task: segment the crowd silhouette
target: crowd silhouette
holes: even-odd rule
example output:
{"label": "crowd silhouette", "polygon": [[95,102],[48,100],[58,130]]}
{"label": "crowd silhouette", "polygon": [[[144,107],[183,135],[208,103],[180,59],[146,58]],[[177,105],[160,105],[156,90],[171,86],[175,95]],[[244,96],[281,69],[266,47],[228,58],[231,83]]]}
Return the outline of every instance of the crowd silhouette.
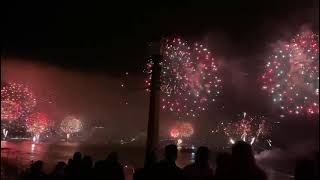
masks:
{"label": "crowd silhouette", "polygon": [[[256,164],[253,151],[250,144],[240,141],[233,145],[231,153],[222,153],[217,155],[216,162],[215,173],[209,162],[210,151],[207,147],[201,146],[197,150],[194,163],[188,165],[182,169],[177,166],[176,162],[178,154],[178,150],[176,145],[172,144],[165,146],[164,159],[152,165],[152,166],[136,170],[133,176],[133,180],[168,180],[172,179],[177,180],[268,180],[266,173]],[[91,156],[84,156],[79,152],[75,152],[72,159],[69,159],[67,164],[64,162],[58,162],[53,171],[49,174],[44,173],[42,161],[37,161],[31,164],[27,172],[23,173],[21,177],[24,180],[64,180],[75,179],[110,180],[125,180],[124,168],[119,161],[117,152],[111,152],[105,160],[99,160],[93,163]],[[297,162],[295,170],[295,180],[314,180],[319,179],[319,161],[305,160],[301,160]]]}
{"label": "crowd silhouette", "polygon": [[206,180],[210,180],[214,177],[212,168],[210,167],[209,160],[209,149],[206,147],[200,146],[197,150],[195,158],[195,162],[183,168],[184,179],[188,180],[201,179]]}

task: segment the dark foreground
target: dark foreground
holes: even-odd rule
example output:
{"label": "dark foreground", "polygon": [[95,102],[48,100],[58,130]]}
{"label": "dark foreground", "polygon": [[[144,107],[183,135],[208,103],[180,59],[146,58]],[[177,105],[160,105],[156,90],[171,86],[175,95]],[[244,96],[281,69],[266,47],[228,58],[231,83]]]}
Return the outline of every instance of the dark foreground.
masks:
{"label": "dark foreground", "polygon": [[[1,144],[2,151],[1,152],[1,176],[5,178],[14,177],[10,179],[16,179],[18,174],[20,175],[28,169],[31,161],[42,160],[44,163],[44,172],[48,173],[54,171],[58,162],[63,167],[63,161],[67,164],[69,158],[72,158],[74,152],[80,151],[86,158],[89,165],[91,161],[94,168],[95,163],[102,163],[98,160],[105,160],[108,154],[113,151],[119,152],[119,162],[121,162],[126,179],[132,179],[135,170],[143,166],[144,150],[142,147],[126,146],[112,146],[112,147],[105,145],[83,145],[75,143],[69,143],[49,144],[43,143],[33,144],[28,141],[16,142],[2,142]],[[280,164],[280,161],[264,155],[258,155],[256,159],[266,172],[269,180],[282,180],[293,179],[294,162],[288,158],[285,166],[282,159]],[[184,153],[178,152],[177,166],[182,168],[194,161],[195,153]],[[214,171],[216,167],[215,161],[216,153],[211,154],[210,166]],[[277,168],[275,164],[280,165]]]}

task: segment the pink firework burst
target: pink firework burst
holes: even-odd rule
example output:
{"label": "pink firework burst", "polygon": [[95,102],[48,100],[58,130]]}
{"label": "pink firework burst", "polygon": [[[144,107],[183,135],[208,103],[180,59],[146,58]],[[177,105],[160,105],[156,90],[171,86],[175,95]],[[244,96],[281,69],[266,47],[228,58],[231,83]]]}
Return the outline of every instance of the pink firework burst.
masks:
{"label": "pink firework burst", "polygon": [[22,116],[26,115],[32,111],[36,104],[36,100],[33,94],[29,88],[21,84],[15,83],[6,83],[1,89],[1,120],[6,120],[10,121],[15,120]]}
{"label": "pink firework burst", "polygon": [[250,116],[246,113],[244,112],[242,116],[240,116],[237,120],[232,122],[226,123],[221,122],[217,129],[212,131],[212,133],[221,133],[228,137],[228,141],[233,144],[237,141],[241,140],[244,141],[249,142],[252,144],[263,139],[264,139],[270,134],[271,130],[271,126],[268,126],[266,119],[264,116]]}
{"label": "pink firework burst", "polygon": [[268,61],[262,77],[263,83],[262,89],[267,92],[271,96],[274,103],[280,107],[280,109],[286,113],[299,115],[300,114],[319,114],[319,36],[309,31],[305,31],[300,34],[298,34],[288,42],[278,43]]}
{"label": "pink firework burst", "polygon": [[[207,110],[208,104],[211,102],[215,101],[221,92],[221,80],[218,75],[218,68],[212,54],[204,45],[195,43],[191,44],[179,38],[172,38],[166,40],[163,46],[164,47],[163,54],[163,61],[160,63],[161,67],[161,90],[162,94],[161,107],[166,110],[177,113],[179,117],[198,117],[202,111]],[[153,64],[151,59],[146,68],[149,75],[151,74]],[[151,82],[151,77],[150,75],[146,81],[146,86],[149,87]]]}

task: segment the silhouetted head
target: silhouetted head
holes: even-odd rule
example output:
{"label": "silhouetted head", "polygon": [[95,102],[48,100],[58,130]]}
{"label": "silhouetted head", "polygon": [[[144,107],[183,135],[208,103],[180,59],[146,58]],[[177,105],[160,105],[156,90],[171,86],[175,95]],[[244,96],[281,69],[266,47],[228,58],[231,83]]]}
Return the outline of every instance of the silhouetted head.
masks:
{"label": "silhouetted head", "polygon": [[99,160],[95,162],[94,168],[97,170],[103,169],[104,165],[104,161],[100,160]]}
{"label": "silhouetted head", "polygon": [[84,168],[92,168],[93,162],[91,157],[89,156],[84,156],[82,160],[82,161]]}
{"label": "silhouetted head", "polygon": [[174,144],[169,144],[171,145],[167,145],[165,148],[165,159],[172,162],[175,162],[177,158],[177,146]]}
{"label": "silhouetted head", "polygon": [[235,143],[232,148],[232,160],[236,163],[246,164],[250,164],[255,163],[254,156],[251,146],[251,145],[243,141],[239,141]]}
{"label": "silhouetted head", "polygon": [[108,156],[106,160],[109,162],[118,162],[118,153],[116,152],[111,152]]}
{"label": "silhouetted head", "polygon": [[67,164],[70,165],[74,162],[73,161],[70,157],[70,160],[69,158]]}
{"label": "silhouetted head", "polygon": [[230,165],[231,159],[231,154],[227,153],[220,153],[216,158],[216,164],[217,168],[226,168]]}
{"label": "silhouetted head", "polygon": [[55,169],[58,169],[56,170],[60,169],[64,169],[66,165],[66,163],[62,161],[59,161],[56,166]]}
{"label": "silhouetted head", "polygon": [[55,167],[55,171],[54,169],[55,173],[63,173],[64,170],[66,166],[66,163],[62,161],[61,161],[57,163]]}
{"label": "silhouetted head", "polygon": [[202,146],[198,148],[196,153],[195,160],[196,163],[207,164],[209,159],[209,151],[208,147]]}
{"label": "silhouetted head", "polygon": [[43,161],[41,161],[39,160],[35,162],[30,165],[30,171],[33,173],[39,173],[43,171]]}
{"label": "silhouetted head", "polygon": [[75,152],[73,156],[73,161],[77,161],[77,162],[81,161],[82,155],[80,152]]}

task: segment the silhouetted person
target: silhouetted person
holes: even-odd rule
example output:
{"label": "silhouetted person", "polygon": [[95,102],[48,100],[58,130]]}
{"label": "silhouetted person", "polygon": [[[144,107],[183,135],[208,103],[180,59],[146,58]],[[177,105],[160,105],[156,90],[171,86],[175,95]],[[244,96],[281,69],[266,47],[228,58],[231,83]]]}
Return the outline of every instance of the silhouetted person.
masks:
{"label": "silhouetted person", "polygon": [[316,179],[320,179],[320,167],[319,160],[320,156],[319,158],[319,152],[317,152],[315,156],[316,160],[316,169],[315,167],[316,171]]}
{"label": "silhouetted person", "polygon": [[152,177],[149,179],[162,180],[167,180],[171,179],[178,180],[182,179],[183,176],[182,171],[179,167],[177,167],[175,162],[177,158],[177,146],[173,144],[172,144],[165,146],[165,159],[155,164],[150,173]]}
{"label": "silhouetted person", "polygon": [[71,158],[69,159],[68,160],[67,165],[71,166],[69,165],[71,165],[73,160]]}
{"label": "silhouetted person", "polygon": [[303,160],[299,160],[296,164],[294,175],[295,176],[295,180],[315,180],[317,179],[316,174],[316,165],[314,161],[305,159]]}
{"label": "silhouetted person", "polygon": [[197,149],[197,150],[195,158],[195,162],[189,165],[188,165],[183,169],[184,179],[189,180],[200,180],[198,179],[205,180],[212,180],[213,176],[213,171],[209,164],[209,149],[206,147],[202,146]]}
{"label": "silhouetted person", "polygon": [[[144,168],[136,169],[133,176],[133,180],[149,180],[152,176],[151,177],[152,172],[152,168],[153,168],[155,164],[148,164],[150,165],[145,165],[145,167]],[[153,150],[152,154],[156,154],[156,150]],[[149,161],[152,162],[156,162],[156,159],[151,160],[153,161]],[[152,158],[156,158],[155,156]]]}
{"label": "silhouetted person", "polygon": [[214,177],[215,177],[214,180],[222,180],[227,179],[231,163],[231,154],[227,153],[220,153],[216,158],[216,169]]}
{"label": "silhouetted person", "polygon": [[73,178],[71,179],[76,179],[81,177],[81,173],[79,172],[81,172],[82,160],[82,154],[79,152],[75,152],[73,156],[73,159],[68,162],[68,166],[67,170],[68,169],[67,173],[68,179]]}
{"label": "silhouetted person", "polygon": [[70,160],[69,158],[66,166],[65,169],[65,176],[68,177],[69,177],[71,173],[72,161],[73,161],[70,157]]}
{"label": "silhouetted person", "polygon": [[58,180],[62,179],[61,180],[65,179],[65,173],[66,163],[62,161],[60,162],[58,162],[50,176],[50,179],[53,180]]}
{"label": "silhouetted person", "polygon": [[74,163],[80,163],[82,159],[82,154],[79,152],[75,152],[73,156],[73,159],[72,159]]}
{"label": "silhouetted person", "polygon": [[105,170],[105,162],[101,160],[97,160],[99,161],[96,161],[93,169],[93,175],[94,179],[98,180],[99,179],[106,179]]}
{"label": "silhouetted person", "polygon": [[30,169],[29,169],[30,171],[25,175],[26,176],[22,178],[25,180],[45,180],[47,179],[47,175],[44,173],[43,168],[43,162],[39,160],[35,162],[30,165]]}
{"label": "silhouetted person", "polygon": [[106,171],[105,169],[106,175],[106,179],[119,180],[124,180],[125,178],[123,168],[121,164],[119,163],[118,158],[118,154],[115,152],[111,152],[108,156],[106,160],[105,161],[105,165]]}
{"label": "silhouetted person", "polygon": [[133,180],[148,180],[148,176],[150,176],[149,173],[150,175],[149,171],[150,173],[150,168],[139,168],[141,169],[136,169],[134,174],[133,176]]}
{"label": "silhouetted person", "polygon": [[228,174],[229,174],[229,179],[244,180],[266,180],[267,178],[265,172],[258,167],[255,161],[253,152],[251,147],[252,146],[247,143],[242,141],[238,141],[233,145],[232,150],[232,161],[231,168]]}
{"label": "silhouetted person", "polygon": [[80,178],[89,179],[92,175],[92,164],[93,166],[92,158],[89,156],[84,156],[81,163],[81,171],[78,173],[82,174],[82,177]]}

